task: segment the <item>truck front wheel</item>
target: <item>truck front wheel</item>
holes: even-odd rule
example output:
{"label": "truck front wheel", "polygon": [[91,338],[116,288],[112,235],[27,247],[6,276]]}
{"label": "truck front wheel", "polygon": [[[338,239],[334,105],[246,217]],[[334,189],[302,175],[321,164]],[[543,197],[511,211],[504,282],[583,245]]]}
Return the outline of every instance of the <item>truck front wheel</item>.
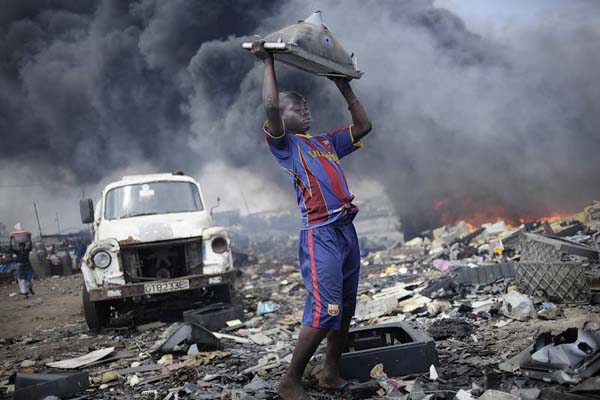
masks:
{"label": "truck front wheel", "polygon": [[84,283],[83,287],[82,296],[84,314],[86,322],[90,330],[99,331],[103,327],[107,326],[110,320],[110,303],[106,301],[102,301],[98,302],[90,301],[88,292]]}

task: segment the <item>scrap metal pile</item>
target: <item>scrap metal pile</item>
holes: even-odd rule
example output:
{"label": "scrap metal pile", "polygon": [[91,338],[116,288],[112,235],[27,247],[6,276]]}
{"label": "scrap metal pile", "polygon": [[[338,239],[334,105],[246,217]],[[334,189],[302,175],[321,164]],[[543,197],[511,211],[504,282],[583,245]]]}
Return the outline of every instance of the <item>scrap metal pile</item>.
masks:
{"label": "scrap metal pile", "polygon": [[[357,309],[348,345],[342,359],[342,375],[354,382],[341,393],[318,391],[315,378],[324,360],[324,348],[319,349],[305,376],[309,394],[316,399],[364,398],[431,399],[575,399],[600,398],[600,379],[593,377],[600,368],[600,322],[598,302],[598,217],[593,208],[586,211],[587,219],[579,216],[551,223],[531,223],[512,229],[501,221],[473,230],[463,223],[442,227],[408,242],[382,251],[371,252],[363,257]],[[16,399],[42,398],[50,394],[61,398],[216,399],[276,399],[275,386],[287,368],[299,329],[305,292],[297,266],[290,255],[282,255],[274,243],[272,255],[267,248],[250,258],[258,261],[239,269],[238,300],[233,304],[217,304],[168,316],[143,316],[146,320],[125,321],[97,334],[89,332],[81,320],[46,331],[2,340],[4,357],[0,364],[0,387],[3,393]]]}

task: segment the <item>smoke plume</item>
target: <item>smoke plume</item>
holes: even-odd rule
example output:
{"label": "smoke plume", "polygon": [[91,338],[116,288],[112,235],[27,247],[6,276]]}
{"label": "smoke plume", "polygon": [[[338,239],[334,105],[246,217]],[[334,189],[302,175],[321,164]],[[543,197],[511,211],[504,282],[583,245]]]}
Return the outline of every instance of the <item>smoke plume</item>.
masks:
{"label": "smoke plume", "polygon": [[[217,164],[257,176],[264,192],[290,185],[269,155],[260,131],[264,115],[260,101],[262,66],[241,49],[241,43],[294,22],[321,8],[327,25],[347,49],[357,54],[364,77],[353,84],[375,127],[366,140],[366,148],[344,161],[350,181],[362,178],[380,181],[396,208],[409,235],[442,222],[442,212],[456,218],[481,209],[502,209],[512,216],[540,216],[549,211],[575,209],[599,195],[600,159],[596,154],[600,140],[600,92],[596,76],[600,66],[600,28],[594,18],[595,3],[582,2],[582,8],[567,15],[513,25],[500,34],[478,33],[452,12],[436,6],[433,0],[316,2],[152,0],[126,1],[12,1],[4,1],[0,24],[0,157],[4,171],[24,168],[39,179],[71,185],[93,185],[120,170],[150,164],[157,170],[198,170]],[[343,100],[329,81],[282,66],[277,68],[281,89],[303,91],[312,107],[315,132],[335,128],[350,121]],[[294,207],[291,194],[285,205],[277,202],[265,206]]]}

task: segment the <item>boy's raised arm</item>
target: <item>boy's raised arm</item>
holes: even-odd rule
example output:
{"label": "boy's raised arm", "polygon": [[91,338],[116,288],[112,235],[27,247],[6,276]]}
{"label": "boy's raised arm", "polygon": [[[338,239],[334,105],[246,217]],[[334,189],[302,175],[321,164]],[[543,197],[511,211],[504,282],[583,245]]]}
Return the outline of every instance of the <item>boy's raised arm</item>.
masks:
{"label": "boy's raised arm", "polygon": [[272,55],[264,49],[264,41],[257,41],[253,43],[251,52],[264,63],[264,73],[263,90],[262,94],[263,98],[263,102],[270,127],[270,132],[272,136],[279,137],[284,133],[284,129],[279,107],[279,95],[274,67],[274,60]]}
{"label": "boy's raised arm", "polygon": [[348,108],[351,114],[353,123],[352,134],[355,141],[359,141],[372,130],[372,125],[365,110],[355,95],[349,83],[349,79],[345,78],[339,78],[330,78],[336,85],[344,97],[348,104]]}

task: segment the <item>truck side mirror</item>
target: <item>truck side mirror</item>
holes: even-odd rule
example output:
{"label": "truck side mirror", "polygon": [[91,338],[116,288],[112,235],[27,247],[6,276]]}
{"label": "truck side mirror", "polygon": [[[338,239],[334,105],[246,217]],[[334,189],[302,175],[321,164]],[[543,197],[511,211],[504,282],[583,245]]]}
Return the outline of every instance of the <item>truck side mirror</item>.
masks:
{"label": "truck side mirror", "polygon": [[217,202],[215,206],[211,207],[209,212],[212,217],[213,214],[213,210],[219,207],[220,203],[220,197],[217,197]]}
{"label": "truck side mirror", "polygon": [[94,207],[92,199],[87,198],[89,199],[81,199],[80,202],[80,209],[81,221],[85,224],[94,222]]}

